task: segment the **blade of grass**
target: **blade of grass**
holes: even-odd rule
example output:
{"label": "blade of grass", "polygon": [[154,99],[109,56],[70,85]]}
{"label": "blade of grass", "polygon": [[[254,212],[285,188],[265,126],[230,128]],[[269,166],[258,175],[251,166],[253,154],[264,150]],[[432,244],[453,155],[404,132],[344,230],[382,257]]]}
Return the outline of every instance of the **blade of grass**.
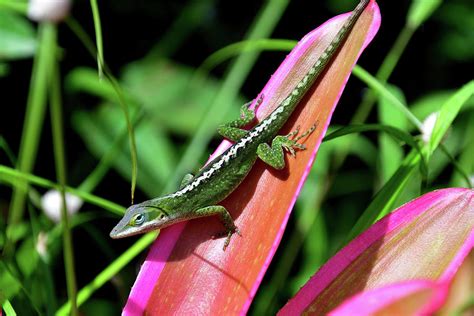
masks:
{"label": "blade of grass", "polygon": [[204,76],[217,66],[227,60],[239,54],[255,51],[289,51],[295,47],[298,41],[283,39],[256,39],[252,40],[246,40],[230,44],[216,51],[206,58],[197,69],[196,73]]}
{"label": "blade of grass", "polygon": [[104,74],[103,73],[104,58],[103,47],[103,42],[101,24],[100,16],[98,7],[97,0],[90,0],[90,3],[93,17],[95,33],[96,37],[97,57],[97,62],[99,79],[103,79]]}
{"label": "blade of grass", "polygon": [[[474,92],[474,81],[471,81],[456,91],[442,107],[443,111],[441,118],[441,123],[435,123],[436,135],[432,135],[431,141],[422,148],[423,155],[420,155],[414,150],[409,153],[397,171],[378,193],[351,230],[346,241],[350,241],[375,222],[387,214],[391,210],[396,199],[407,183],[409,178],[420,164],[420,157],[425,157],[430,156],[433,152],[440,144],[442,137],[446,132],[452,122],[462,106],[470,97]],[[446,113],[450,109],[456,113]]]}
{"label": "blade of grass", "polygon": [[115,92],[119,103],[123,111],[127,125],[132,166],[131,195],[131,203],[133,204],[136,185],[137,173],[137,159],[136,146],[133,127],[128,109],[127,102],[119,83],[105,63],[103,53],[103,46],[100,16],[98,6],[96,0],[90,0],[93,15],[96,38],[96,43],[97,49],[91,45],[92,41],[80,25],[73,20],[69,21],[68,25],[74,33],[89,51],[93,55],[97,56],[99,79],[102,79],[105,75]]}
{"label": "blade of grass", "polygon": [[134,133],[131,120],[126,101],[119,83],[107,70],[105,73],[107,77],[115,91],[118,99],[118,101],[121,106],[125,116],[128,131],[129,135],[129,142],[131,158],[132,167],[131,186],[131,204],[135,203],[134,202],[134,195],[136,186],[137,176],[137,154]]}
{"label": "blade of grass", "polygon": [[[17,315],[14,309],[9,300],[5,300],[2,305],[2,308],[5,313],[6,316],[15,316]],[[1,316],[1,312],[0,314]]]}
{"label": "blade of grass", "polygon": [[376,195],[367,208],[359,218],[347,236],[345,244],[353,239],[377,220],[383,217],[392,209],[394,204],[402,190],[416,169],[420,160],[420,155],[413,149],[405,158],[400,166],[395,173]]}
{"label": "blade of grass", "polygon": [[[387,135],[382,134],[378,136],[379,151],[378,156],[378,169],[380,174],[378,177],[378,181],[379,185],[383,185],[397,169],[404,157],[404,151],[396,141],[397,140],[392,139]],[[377,113],[380,124],[389,125],[396,127],[402,130],[406,130],[406,119],[400,112],[395,109],[383,98],[379,98]],[[405,100],[403,92],[392,84],[387,87],[401,100]]]}
{"label": "blade of grass", "polygon": [[[405,24],[394,43],[385,57],[375,76],[381,83],[387,82],[406,48],[413,35],[421,24],[428,19],[440,3],[441,1],[437,0],[429,1],[422,1],[414,0],[411,5],[407,14],[407,19]],[[351,124],[358,123],[362,123],[366,120],[370,113],[376,100],[377,95],[370,89],[364,96],[353,117]]]}
{"label": "blade of grass", "polygon": [[13,152],[10,147],[6,141],[3,136],[0,135],[0,149],[2,149],[5,153],[9,161],[12,165],[15,165],[16,163],[16,158]]}
{"label": "blade of grass", "polygon": [[69,311],[73,316],[78,314],[76,299],[77,291],[74,261],[74,251],[72,241],[71,231],[67,209],[66,194],[66,185],[67,181],[66,170],[66,162],[64,144],[62,109],[60,90],[60,83],[59,66],[57,62],[52,73],[52,79],[50,82],[50,90],[51,120],[52,126],[53,146],[55,161],[56,175],[60,188],[60,192],[62,197],[61,218],[63,229],[63,244],[64,250],[63,254],[64,258],[67,289],[69,300],[72,302]]}
{"label": "blade of grass", "polygon": [[[125,130],[118,135],[108,151],[102,157],[94,170],[90,172],[84,181],[78,186],[78,190],[86,192],[93,192],[93,191],[103,178],[112,165],[113,160],[117,155],[121,148],[124,141],[127,136],[128,130]],[[143,116],[143,111],[134,118],[132,123],[134,128],[138,125],[140,121]]]}
{"label": "blade of grass", "polygon": [[453,157],[446,147],[442,144],[440,144],[439,148],[448,158],[453,166],[454,166],[455,170],[462,178],[467,186],[467,187],[472,188],[473,184],[472,184],[468,174],[464,169],[462,165],[456,161],[455,157]]}
{"label": "blade of grass", "polygon": [[364,124],[362,125],[350,125],[339,129],[331,133],[324,138],[323,141],[327,141],[349,134],[362,132],[369,131],[384,131],[395,139],[403,142],[409,145],[418,152],[422,159],[422,162],[420,166],[424,176],[427,176],[428,171],[428,167],[427,163],[424,159],[422,149],[416,141],[411,135],[400,129],[395,127],[386,125],[378,124]]}
{"label": "blade of grass", "polygon": [[[474,113],[471,112],[468,119],[467,128],[465,132],[466,137],[465,138],[465,144],[463,147],[464,149],[459,158],[458,158],[461,169],[466,171],[466,174],[470,175],[474,174],[474,160],[471,158],[474,157]],[[461,186],[461,182],[462,182],[460,173],[453,173],[452,177],[450,181],[450,186],[454,187]],[[473,185],[471,182],[471,187]]]}
{"label": "blade of grass", "polygon": [[385,84],[384,84],[378,80],[360,66],[356,65],[353,70],[353,74],[365,83],[377,93],[383,97],[404,114],[408,121],[418,128],[418,130],[422,131],[422,123],[413,115],[404,102],[400,101],[390,90],[386,88]]}
{"label": "blade of grass", "polygon": [[[152,243],[157,238],[157,232],[147,234],[142,237],[130,247],[121,255],[109,265],[101,272],[88,284],[79,291],[77,303],[79,306],[88,300],[94,292],[116,275],[122,268],[129,264],[131,260],[132,260]],[[70,308],[70,301],[69,301],[57,310],[55,315],[58,316],[67,315]]]}
{"label": "blade of grass", "polygon": [[[15,186],[22,185],[22,182],[25,181],[38,186],[60,190],[60,185],[49,180],[30,174],[21,172],[17,170],[13,169],[9,167],[0,165],[0,173],[2,180],[10,183]],[[116,215],[122,216],[124,212],[125,208],[115,203],[108,200],[74,188],[66,186],[65,188],[67,192],[69,192],[79,197],[85,201],[100,207]],[[17,181],[14,181],[6,177],[12,178]]]}
{"label": "blade of grass", "polygon": [[[0,260],[0,266],[3,266],[3,271],[0,269],[3,273],[8,273],[18,285],[19,287],[26,297],[31,306],[35,311],[38,315],[42,315],[38,307],[32,297],[32,296],[28,290],[24,285],[19,276],[18,267],[14,269],[11,268],[4,260]],[[6,302],[2,302],[3,305]]]}
{"label": "blade of grass", "polygon": [[[17,169],[28,174],[33,169],[44,119],[44,114],[46,106],[46,86],[51,69],[51,65],[53,61],[56,36],[55,27],[51,24],[47,23],[43,23],[39,25],[38,37],[39,35],[39,48],[34,60],[29,92],[23,129],[18,158]],[[24,212],[24,205],[27,187],[25,183],[15,187],[13,193],[8,221],[8,225],[14,225],[18,223],[22,217]],[[7,254],[13,250],[12,245],[4,247],[4,253]]]}
{"label": "blade of grass", "polygon": [[437,148],[443,137],[464,104],[474,93],[474,80],[466,84],[459,90],[455,93],[452,96],[446,103],[444,103],[439,112],[439,114],[432,132],[431,137],[429,144],[429,148],[431,153]]}

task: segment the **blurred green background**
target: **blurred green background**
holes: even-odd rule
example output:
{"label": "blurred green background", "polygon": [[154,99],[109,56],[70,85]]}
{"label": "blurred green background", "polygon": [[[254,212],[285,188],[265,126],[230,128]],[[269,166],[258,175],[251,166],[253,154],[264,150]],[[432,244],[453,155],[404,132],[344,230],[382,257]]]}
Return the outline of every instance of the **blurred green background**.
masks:
{"label": "blurred green background", "polygon": [[[146,252],[146,243],[120,262],[115,259],[137,241],[133,238],[113,242],[108,236],[123,206],[129,205],[132,168],[126,120],[120,104],[127,104],[136,139],[138,169],[136,202],[173,190],[184,174],[198,169],[220,141],[214,127],[237,116],[240,106],[257,95],[286,55],[289,48],[283,45],[273,51],[232,52],[232,57],[210,69],[201,66],[211,54],[228,45],[247,39],[271,38],[297,40],[334,15],[352,10],[356,1],[219,1],[215,0],[165,1],[99,1],[106,75],[99,82],[96,57],[86,48],[95,46],[96,35],[90,1],[75,1],[68,19],[55,27],[54,43],[60,67],[48,74],[57,80],[56,88],[49,87],[39,73],[36,87],[32,78],[34,57],[44,44],[47,59],[46,28],[24,16],[26,5],[21,2],[0,0],[0,86],[2,98],[0,112],[0,220],[2,255],[0,269],[0,298],[5,309],[10,303],[19,315],[53,315],[68,299],[62,251],[67,239],[61,239],[61,227],[42,213],[41,196],[48,190],[39,183],[29,188],[25,204],[18,207],[20,216],[12,221],[12,194],[24,184],[20,175],[10,172],[23,159],[25,166],[21,170],[56,183],[58,173],[58,150],[65,153],[64,181],[84,194],[94,194],[70,220],[77,286],[79,290],[98,278],[102,283],[87,289],[88,296],[79,308],[83,315],[110,315],[119,313]],[[249,313],[257,315],[274,314],[347,239],[350,231],[375,195],[391,178],[409,150],[383,133],[365,133],[323,143],[312,171],[297,203],[284,237]],[[453,92],[474,78],[474,5],[471,0],[453,0],[441,2],[431,0],[407,1],[381,1],[382,25],[375,39],[357,63],[384,83],[389,76],[389,89],[421,121],[440,108]],[[474,131],[474,101],[471,97],[464,105],[445,138],[443,144],[449,155],[436,151],[428,163],[428,177],[417,170],[402,184],[390,207],[394,207],[429,190],[449,186],[467,186],[465,178],[473,175]],[[419,131],[386,99],[371,97],[365,82],[352,76],[333,116],[332,129],[352,123],[374,123],[390,125],[411,133],[418,142]],[[30,108],[48,96],[54,100],[54,91],[58,92],[64,127],[64,145],[54,146],[51,126],[58,118],[45,107],[35,112]],[[28,141],[23,130],[28,105],[33,115],[26,125],[35,126]],[[118,263],[117,272],[102,273],[108,265]],[[417,16],[416,6],[429,8],[425,15]],[[31,150],[19,155],[21,146],[29,142]],[[106,73],[116,76],[120,89],[115,84]],[[123,96],[122,103],[117,98],[118,91]]]}

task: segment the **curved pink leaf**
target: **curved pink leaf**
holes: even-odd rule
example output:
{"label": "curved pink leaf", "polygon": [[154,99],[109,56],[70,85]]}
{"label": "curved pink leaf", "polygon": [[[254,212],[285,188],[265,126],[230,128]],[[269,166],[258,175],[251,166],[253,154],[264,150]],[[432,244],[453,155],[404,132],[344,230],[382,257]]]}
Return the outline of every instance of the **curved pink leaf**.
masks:
{"label": "curved pink leaf", "polygon": [[[319,122],[317,129],[305,142],[308,150],[298,152],[296,159],[289,158],[287,169],[278,172],[271,170],[262,163],[258,162],[242,184],[222,203],[230,212],[242,233],[243,237],[234,237],[226,251],[222,251],[223,240],[212,240],[209,236],[223,229],[216,218],[205,218],[175,225],[163,231],[152,247],[141,269],[124,310],[125,315],[134,315],[143,313],[156,314],[176,313],[181,314],[200,314],[245,313],[251,302],[280,241],[294,203],[311,165],[335,107],[357,58],[374,36],[380,24],[380,17],[377,5],[372,1],[359,19],[353,30],[326,71],[305,97],[291,119],[280,133],[286,134],[300,124],[302,130],[308,130],[315,122]],[[269,114],[297,84],[329,43],[349,14],[343,14],[332,19],[304,37],[287,57],[262,91],[264,98],[257,112],[259,120]],[[229,142],[223,142],[214,155],[219,154],[229,146]]]}
{"label": "curved pink leaf", "polygon": [[[375,224],[355,239],[328,261],[280,312],[280,315],[291,315],[304,313],[325,314],[331,311],[335,315],[344,314],[350,310],[359,312],[385,307],[393,307],[397,302],[397,296],[403,288],[420,291],[426,295],[427,300],[419,299],[416,306],[417,310],[428,313],[439,309],[445,302],[448,296],[448,289],[460,267],[474,247],[474,191],[467,189],[445,189],[429,193],[404,205]],[[384,299],[373,305],[366,303],[366,309],[360,310],[362,300]],[[407,291],[406,299],[413,299]]]}

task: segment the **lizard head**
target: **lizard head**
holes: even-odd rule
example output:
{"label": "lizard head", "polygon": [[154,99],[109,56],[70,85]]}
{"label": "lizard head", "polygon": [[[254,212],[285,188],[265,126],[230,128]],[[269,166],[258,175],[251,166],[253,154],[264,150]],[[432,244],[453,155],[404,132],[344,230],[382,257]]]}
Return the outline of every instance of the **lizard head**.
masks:
{"label": "lizard head", "polygon": [[171,224],[169,213],[164,208],[161,204],[159,199],[152,200],[130,206],[126,211],[123,217],[110,233],[110,237],[116,239],[144,233],[153,230],[162,228]]}

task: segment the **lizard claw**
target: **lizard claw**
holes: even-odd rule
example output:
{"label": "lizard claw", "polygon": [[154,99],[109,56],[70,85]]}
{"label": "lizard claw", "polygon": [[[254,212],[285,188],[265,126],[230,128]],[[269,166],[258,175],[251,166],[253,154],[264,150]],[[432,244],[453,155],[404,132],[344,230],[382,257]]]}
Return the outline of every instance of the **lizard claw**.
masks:
{"label": "lizard claw", "polygon": [[234,230],[230,230],[222,232],[217,233],[212,236],[212,239],[217,239],[226,236],[226,239],[224,243],[223,250],[224,252],[230,243],[230,240],[233,234],[236,233],[240,236],[242,236],[242,235],[239,229],[236,226],[232,229]]}

